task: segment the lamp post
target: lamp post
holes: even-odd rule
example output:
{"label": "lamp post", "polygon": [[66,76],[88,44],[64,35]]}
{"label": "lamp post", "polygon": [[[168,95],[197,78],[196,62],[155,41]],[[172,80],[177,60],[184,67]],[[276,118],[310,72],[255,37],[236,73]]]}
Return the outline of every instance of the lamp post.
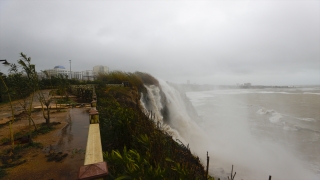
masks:
{"label": "lamp post", "polygon": [[71,60],[69,60],[70,64],[70,79],[72,79],[71,68]]}

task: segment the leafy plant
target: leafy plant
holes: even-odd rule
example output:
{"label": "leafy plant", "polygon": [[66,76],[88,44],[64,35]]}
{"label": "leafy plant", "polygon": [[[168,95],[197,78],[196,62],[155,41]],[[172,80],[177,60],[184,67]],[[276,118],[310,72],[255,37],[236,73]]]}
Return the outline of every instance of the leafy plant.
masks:
{"label": "leafy plant", "polygon": [[7,172],[3,169],[0,167],[0,178],[2,178],[6,176],[7,174]]}
{"label": "leafy plant", "polygon": [[15,116],[14,114],[14,110],[12,104],[11,96],[10,95],[9,90],[2,76],[2,73],[0,73],[0,78],[3,84],[6,89],[6,91],[8,95],[10,104],[11,112],[12,120],[9,121],[9,126],[10,136],[12,148],[12,152],[13,151],[15,146],[14,145],[14,138],[12,124],[14,121]]}
{"label": "leafy plant", "polygon": [[121,152],[117,150],[114,150],[110,153],[106,152],[104,153],[104,157],[111,165],[108,167],[116,174],[112,174],[110,175],[116,179],[157,179],[161,180],[165,177],[166,170],[159,165],[153,166],[149,161],[150,156],[141,156],[137,150],[128,150],[125,146],[122,152]]}
{"label": "leafy plant", "polygon": [[[111,76],[104,74],[105,81],[115,83],[124,80],[131,82],[137,81],[137,83],[132,83],[130,88],[124,87],[108,87],[101,85],[96,89],[98,100],[98,104],[97,109],[99,110],[100,128],[103,149],[105,153],[104,158],[108,161],[109,171],[111,175],[111,179],[186,179],[207,179],[206,174],[200,160],[191,153],[189,148],[184,145],[173,140],[172,137],[165,132],[157,128],[153,121],[141,110],[139,101],[143,88],[136,86],[143,84],[141,75],[117,72]],[[152,83],[152,77],[151,79],[148,83]]]}
{"label": "leafy plant", "polygon": [[[15,80],[11,86],[11,88],[15,89],[16,93],[19,97],[20,101],[19,102],[24,111],[27,112],[29,123],[29,127],[30,137],[31,135],[31,121],[36,131],[37,128],[32,117],[31,116],[32,110],[32,106],[35,93],[38,86],[37,81],[37,77],[35,69],[35,65],[31,64],[31,58],[26,56],[26,55],[21,52],[20,54],[21,58],[17,62],[22,69],[20,73],[18,67],[16,64],[11,64],[10,72],[12,73],[12,78],[16,79]],[[27,94],[31,91],[31,96],[32,97],[28,98]],[[24,73],[26,78],[23,78],[23,73]],[[30,141],[31,143],[31,138]]]}

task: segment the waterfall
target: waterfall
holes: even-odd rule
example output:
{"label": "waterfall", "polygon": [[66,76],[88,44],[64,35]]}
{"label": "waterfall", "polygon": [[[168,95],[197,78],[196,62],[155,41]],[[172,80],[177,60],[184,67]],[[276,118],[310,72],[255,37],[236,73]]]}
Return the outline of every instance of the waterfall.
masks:
{"label": "waterfall", "polygon": [[[204,145],[199,146],[199,141],[203,142],[207,137],[202,132],[198,125],[193,120],[198,118],[194,109],[191,108],[185,94],[180,93],[178,90],[171,86],[163,80],[159,80],[161,88],[154,85],[149,86],[145,86],[147,90],[147,94],[141,94],[141,103],[146,110],[155,113],[155,123],[159,123],[161,128],[172,136],[174,140],[178,140],[187,145],[189,144],[190,149],[193,153],[197,154],[204,163],[206,150]],[[163,113],[164,108],[167,108],[167,114],[165,119]],[[199,151],[202,154],[198,154]]]}
{"label": "waterfall", "polygon": [[[152,85],[146,87],[147,93],[141,95],[141,103],[144,107],[146,111],[151,111],[156,114],[154,120],[156,124],[160,124],[160,128],[170,134],[174,140],[179,140],[184,144],[189,146],[192,153],[198,156],[203,164],[206,165],[206,152],[209,151],[210,161],[210,166],[209,173],[224,180],[229,176],[232,164],[235,165],[235,171],[237,172],[236,179],[267,179],[271,174],[273,179],[316,179],[314,175],[306,168],[304,164],[283,147],[271,141],[261,141],[251,136],[248,124],[248,112],[236,100],[226,96],[214,107],[208,104],[202,106],[211,113],[207,115],[206,119],[198,116],[195,110],[185,94],[179,91],[171,85],[163,80],[159,80],[160,87]],[[216,114],[216,117],[213,116],[213,107],[221,114]],[[204,96],[201,98],[212,98],[212,96]]]}
{"label": "waterfall", "polygon": [[167,124],[165,122],[163,114],[161,113],[167,105],[166,101],[161,102],[161,96],[160,92],[161,92],[160,88],[154,85],[149,85],[151,86],[145,86],[147,90],[147,94],[141,94],[141,98],[140,100],[142,105],[146,112],[150,112],[154,113],[155,117],[153,122],[160,126],[158,127],[168,133],[170,135],[171,135],[174,140],[178,139],[185,144],[187,142],[180,135],[178,131],[172,128]]}

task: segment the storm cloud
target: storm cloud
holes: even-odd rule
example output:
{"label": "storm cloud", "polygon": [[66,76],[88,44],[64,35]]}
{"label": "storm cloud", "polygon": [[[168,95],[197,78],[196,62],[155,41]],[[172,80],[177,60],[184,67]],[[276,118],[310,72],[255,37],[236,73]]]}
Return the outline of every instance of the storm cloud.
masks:
{"label": "storm cloud", "polygon": [[[15,62],[19,57],[20,52],[26,53],[36,65],[38,70],[52,68],[56,65],[63,65],[69,68],[69,60],[72,60],[72,69],[80,71],[90,69],[96,65],[104,65],[109,66],[110,70],[135,71],[147,72],[161,79],[178,83],[186,83],[188,79],[192,83],[203,84],[234,84],[248,82],[253,84],[274,85],[320,85],[320,1],[83,1],[2,1],[0,3],[0,59],[6,59],[10,62]],[[1,65],[2,72],[7,70]]]}

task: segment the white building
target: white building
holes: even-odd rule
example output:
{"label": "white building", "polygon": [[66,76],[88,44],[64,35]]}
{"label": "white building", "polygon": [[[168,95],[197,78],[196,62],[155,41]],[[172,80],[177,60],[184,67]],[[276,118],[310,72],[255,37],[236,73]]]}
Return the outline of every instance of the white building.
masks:
{"label": "white building", "polygon": [[84,70],[86,71],[82,71],[82,79],[85,80],[94,80],[94,78],[93,71],[91,70]]}
{"label": "white building", "polygon": [[[74,71],[72,71],[66,70],[64,66],[58,65],[56,66],[52,69],[47,69],[43,71],[46,71],[49,77],[53,76],[57,77],[60,73],[63,77],[78,79],[82,79],[82,72]],[[42,73],[38,73],[39,77],[45,77],[47,76]]]}
{"label": "white building", "polygon": [[[100,66],[102,65],[95,66],[94,65],[93,70],[77,71],[72,71],[66,70],[64,66],[58,65],[51,69],[47,69],[43,71],[46,71],[49,77],[54,76],[56,77],[57,76],[60,74],[69,79],[87,80],[94,80],[99,73],[109,73],[109,68],[106,66]],[[40,72],[38,74],[39,79],[40,78],[46,78],[46,76],[44,73]]]}
{"label": "white building", "polygon": [[71,71],[71,75],[72,79],[79,79],[79,80],[83,79],[82,74],[82,72],[78,71]]}
{"label": "white building", "polygon": [[70,71],[66,70],[64,66],[58,65],[56,66],[52,69],[47,69],[43,71],[46,71],[49,77],[54,76],[58,76],[60,74],[64,76],[70,76]]}
{"label": "white building", "polygon": [[93,74],[95,78],[99,73],[107,73],[105,74],[109,73],[109,68],[107,66],[97,65],[98,66],[94,66],[93,69]]}

